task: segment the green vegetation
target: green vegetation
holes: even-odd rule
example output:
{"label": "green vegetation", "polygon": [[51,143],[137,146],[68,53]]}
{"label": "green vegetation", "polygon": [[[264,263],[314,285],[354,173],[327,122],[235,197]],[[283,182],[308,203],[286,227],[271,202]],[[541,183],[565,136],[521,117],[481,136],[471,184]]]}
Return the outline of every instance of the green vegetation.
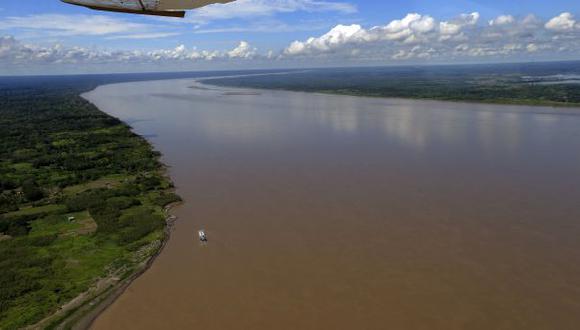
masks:
{"label": "green vegetation", "polygon": [[580,62],[554,62],[546,63],[446,66],[432,66],[363,68],[320,69],[297,72],[293,71],[285,75],[260,75],[206,80],[211,84],[236,87],[244,87],[338,94],[358,96],[387,97],[492,103],[542,105],[580,106]]}
{"label": "green vegetation", "polygon": [[165,218],[164,207],[180,199],[171,192],[172,184],[163,174],[164,170],[158,159],[159,155],[145,140],[130,131],[130,127],[103,113],[79,96],[82,91],[94,86],[94,82],[80,79],[78,84],[69,83],[45,84],[0,84],[0,329],[12,329],[34,324],[55,312],[62,306],[88,289],[99,279],[113,274],[124,276],[131,273],[139,263],[156,252],[164,236]]}

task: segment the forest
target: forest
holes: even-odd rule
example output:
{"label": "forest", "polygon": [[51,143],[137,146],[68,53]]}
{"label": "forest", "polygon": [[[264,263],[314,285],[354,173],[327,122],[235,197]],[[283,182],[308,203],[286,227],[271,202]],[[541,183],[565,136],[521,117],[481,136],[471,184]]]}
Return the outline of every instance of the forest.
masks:
{"label": "forest", "polygon": [[580,62],[540,62],[538,63],[418,66],[348,68],[308,69],[298,71],[292,70],[284,75],[257,75],[242,77],[208,79],[208,83],[223,86],[300,91],[359,96],[405,98],[488,103],[560,106],[580,106]]}
{"label": "forest", "polygon": [[167,214],[164,209],[167,205],[180,200],[172,191],[172,184],[159,160],[160,155],[141,137],[134,134],[129,126],[105,114],[83,99],[80,94],[106,81],[139,79],[130,76],[122,77],[0,78],[0,329],[14,329],[32,325],[58,310],[61,306],[85,291],[99,279],[109,276],[129,276],[138,263],[155,253],[164,235]]}

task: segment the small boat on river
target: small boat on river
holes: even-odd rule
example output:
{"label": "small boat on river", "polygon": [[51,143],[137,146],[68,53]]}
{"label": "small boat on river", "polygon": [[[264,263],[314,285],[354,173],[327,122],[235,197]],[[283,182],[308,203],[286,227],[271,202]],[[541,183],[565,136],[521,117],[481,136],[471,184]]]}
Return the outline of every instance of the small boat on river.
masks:
{"label": "small boat on river", "polygon": [[201,242],[206,242],[208,241],[207,236],[204,230],[199,230],[198,233],[199,238]]}

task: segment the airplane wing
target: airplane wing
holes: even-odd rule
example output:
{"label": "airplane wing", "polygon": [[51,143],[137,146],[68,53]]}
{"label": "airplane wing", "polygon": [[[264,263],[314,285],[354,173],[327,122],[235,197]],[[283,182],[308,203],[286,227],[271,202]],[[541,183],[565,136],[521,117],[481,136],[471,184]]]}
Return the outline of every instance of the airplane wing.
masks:
{"label": "airplane wing", "polygon": [[213,4],[219,3],[223,4],[235,1],[236,0],[60,0],[66,3],[82,6],[93,9],[98,10],[137,14],[177,17],[184,17],[186,10],[198,8]]}

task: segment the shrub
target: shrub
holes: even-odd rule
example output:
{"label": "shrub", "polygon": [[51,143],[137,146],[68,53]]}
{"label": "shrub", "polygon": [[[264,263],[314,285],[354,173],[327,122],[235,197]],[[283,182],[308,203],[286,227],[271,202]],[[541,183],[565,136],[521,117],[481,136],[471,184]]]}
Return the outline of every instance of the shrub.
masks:
{"label": "shrub", "polygon": [[43,190],[33,181],[32,180],[28,180],[23,183],[22,190],[24,195],[27,200],[32,201],[37,201],[43,198],[44,198],[45,194]]}
{"label": "shrub", "polygon": [[141,202],[137,199],[129,197],[123,196],[117,196],[119,197],[115,197],[109,198],[105,203],[111,207],[121,210],[127,209],[131,207],[141,205]]}
{"label": "shrub", "polygon": [[104,204],[93,207],[89,210],[91,216],[97,224],[97,233],[113,233],[119,226],[118,219],[121,214],[119,210],[110,206]]}
{"label": "shrub", "polygon": [[165,223],[163,217],[152,213],[151,210],[144,209],[132,214],[122,216],[119,220],[120,226],[123,228],[120,233],[119,240],[121,244],[128,244],[136,241],[155,231],[163,228]]}
{"label": "shrub", "polygon": [[157,196],[153,199],[153,203],[161,207],[164,207],[168,205],[173,203],[182,201],[182,199],[177,195],[173,193],[162,193],[158,196]]}

